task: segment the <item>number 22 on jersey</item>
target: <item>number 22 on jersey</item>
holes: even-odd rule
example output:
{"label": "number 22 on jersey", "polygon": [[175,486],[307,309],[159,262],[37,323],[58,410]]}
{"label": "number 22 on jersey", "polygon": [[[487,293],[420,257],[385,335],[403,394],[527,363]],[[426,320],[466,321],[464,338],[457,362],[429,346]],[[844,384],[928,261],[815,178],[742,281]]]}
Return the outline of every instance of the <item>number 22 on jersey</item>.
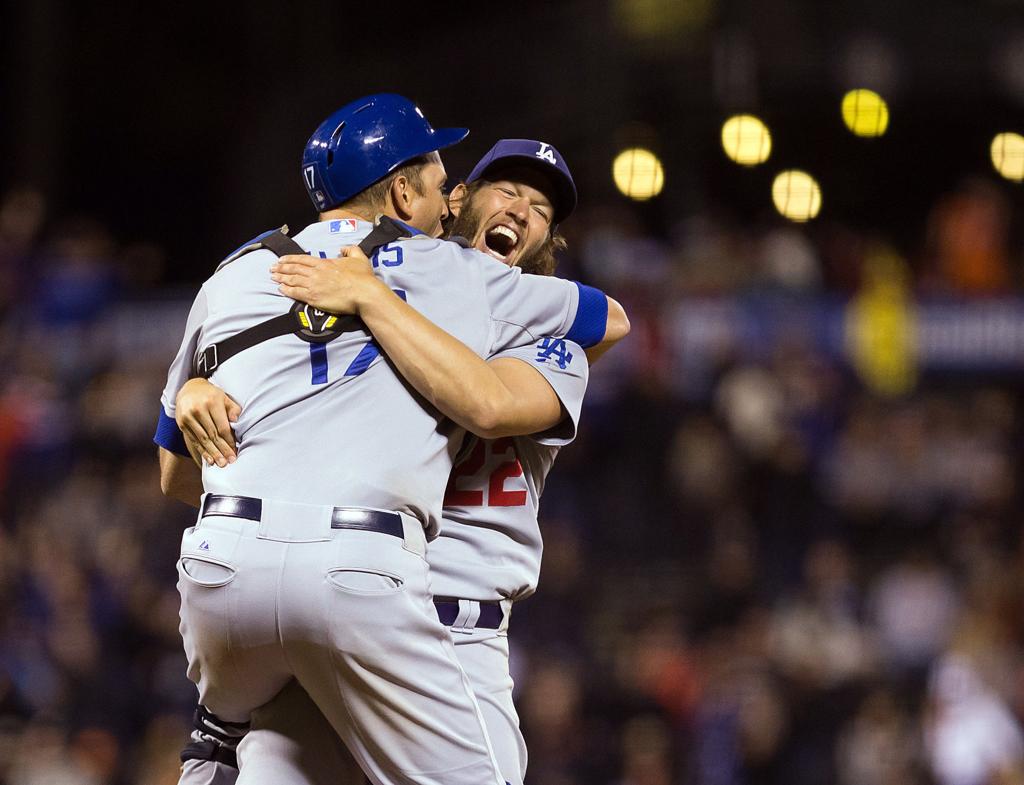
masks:
{"label": "number 22 on jersey", "polygon": [[[499,507],[525,506],[527,499],[527,490],[506,488],[506,483],[523,477],[523,469],[516,455],[513,437],[504,437],[491,441],[478,440],[469,455],[453,468],[444,497],[444,506],[478,507],[482,506]],[[515,484],[525,487],[525,479]]]}

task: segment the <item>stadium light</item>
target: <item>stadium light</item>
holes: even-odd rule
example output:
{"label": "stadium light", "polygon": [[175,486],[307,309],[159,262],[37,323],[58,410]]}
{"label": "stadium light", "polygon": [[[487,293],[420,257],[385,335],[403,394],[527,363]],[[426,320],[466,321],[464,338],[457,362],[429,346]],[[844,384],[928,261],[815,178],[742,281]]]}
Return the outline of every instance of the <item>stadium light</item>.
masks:
{"label": "stadium light", "polygon": [[795,222],[805,222],[817,216],[821,208],[822,202],[821,188],[816,180],[807,173],[799,170],[786,170],[777,175],[772,186],[772,196],[775,207],[781,215]]}
{"label": "stadium light", "polygon": [[1011,132],[1006,132],[995,135],[990,147],[991,159],[996,171],[1005,178],[1014,182],[1021,182],[1024,178],[1024,136]]}
{"label": "stadium light", "polygon": [[723,125],[721,132],[721,142],[727,156],[735,162],[744,166],[754,166],[767,160],[770,154],[772,143],[770,131],[762,120],[750,113],[731,116]]}
{"label": "stadium light", "polygon": [[643,148],[631,148],[621,151],[614,160],[612,174],[617,188],[624,195],[636,201],[645,201],[659,194],[662,190],[664,183],[664,174],[661,162],[654,153]]}
{"label": "stadium light", "polygon": [[889,122],[889,111],[885,100],[876,92],[865,89],[856,89],[847,93],[843,98],[841,108],[843,120],[848,129],[857,136],[866,137],[879,137],[885,133]]}

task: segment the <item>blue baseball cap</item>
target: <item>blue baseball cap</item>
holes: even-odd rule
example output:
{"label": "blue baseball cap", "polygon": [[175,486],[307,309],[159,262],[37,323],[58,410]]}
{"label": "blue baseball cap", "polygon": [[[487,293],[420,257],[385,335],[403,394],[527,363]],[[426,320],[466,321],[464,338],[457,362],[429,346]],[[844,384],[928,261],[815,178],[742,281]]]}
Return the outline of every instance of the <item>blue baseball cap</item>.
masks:
{"label": "blue baseball cap", "polygon": [[552,200],[554,211],[552,222],[553,227],[570,216],[577,204],[577,192],[571,173],[562,156],[552,145],[541,141],[524,139],[501,139],[491,149],[476,165],[466,180],[467,184],[482,178],[504,165],[518,164],[528,166],[546,174],[556,188]]}

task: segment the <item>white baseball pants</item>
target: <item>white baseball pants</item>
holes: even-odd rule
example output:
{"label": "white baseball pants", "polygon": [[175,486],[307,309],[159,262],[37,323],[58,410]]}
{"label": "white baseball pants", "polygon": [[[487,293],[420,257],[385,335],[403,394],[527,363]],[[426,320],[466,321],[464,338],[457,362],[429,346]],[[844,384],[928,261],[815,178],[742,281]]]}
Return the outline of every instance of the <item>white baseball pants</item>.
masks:
{"label": "white baseball pants", "polygon": [[[402,515],[404,536],[330,527],[332,508],[264,500],[260,522],[208,514],[184,534],[178,567],[182,634],[189,663],[188,677],[198,685],[200,702],[223,720],[241,722],[272,700],[293,679],[299,683],[375,785],[499,785],[505,781],[499,775],[480,710],[458,661],[449,633],[438,620],[431,601],[423,530],[417,520]],[[263,776],[260,766],[243,766],[238,785],[281,783],[281,779]]]}

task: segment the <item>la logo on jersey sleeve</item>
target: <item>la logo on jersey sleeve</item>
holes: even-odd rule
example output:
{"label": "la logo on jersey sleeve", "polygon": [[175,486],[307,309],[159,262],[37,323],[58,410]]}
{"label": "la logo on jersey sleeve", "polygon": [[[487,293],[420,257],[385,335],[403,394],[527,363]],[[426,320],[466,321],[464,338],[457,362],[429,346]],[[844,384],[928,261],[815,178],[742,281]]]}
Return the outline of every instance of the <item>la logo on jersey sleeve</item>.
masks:
{"label": "la logo on jersey sleeve", "polygon": [[561,339],[545,338],[536,344],[538,352],[535,358],[536,363],[547,363],[552,360],[556,361],[559,368],[565,370],[572,361],[573,355],[569,350],[565,341]]}

